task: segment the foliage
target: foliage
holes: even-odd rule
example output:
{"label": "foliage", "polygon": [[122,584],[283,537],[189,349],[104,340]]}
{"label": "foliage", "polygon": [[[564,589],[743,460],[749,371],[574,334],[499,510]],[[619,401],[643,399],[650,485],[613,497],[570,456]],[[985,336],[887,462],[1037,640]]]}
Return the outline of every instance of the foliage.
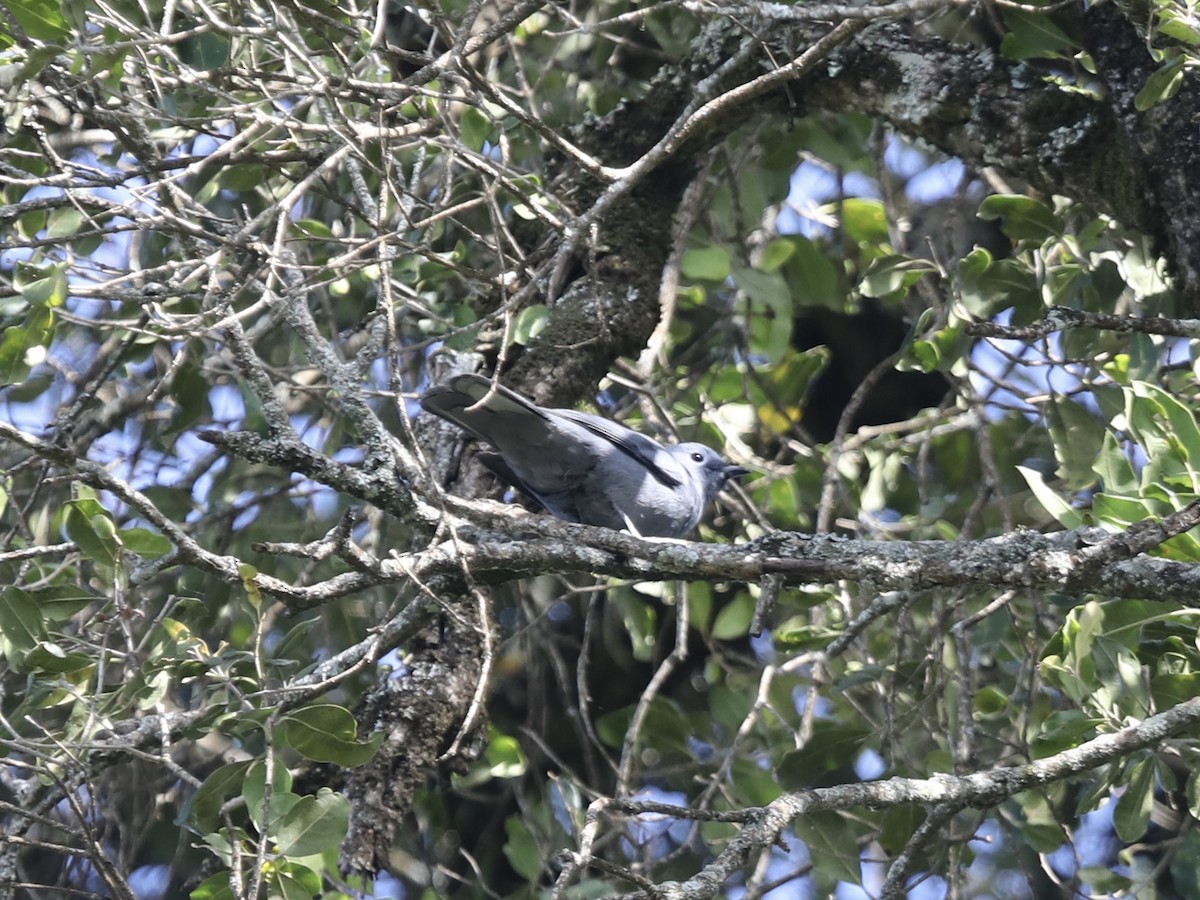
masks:
{"label": "foliage", "polygon": [[[0,741],[9,759],[0,780],[0,866],[24,898],[49,885],[112,896],[221,898],[384,895],[599,896],[691,879],[692,896],[758,896],[776,887],[827,895],[847,884],[895,897],[922,879],[957,895],[994,894],[1016,879],[1028,894],[1196,892],[1197,741],[1200,614],[1149,573],[1195,578],[1200,467],[1192,246],[1200,224],[1163,211],[1200,185],[1169,130],[1189,120],[1200,36],[1191,8],[1158,1],[1143,48],[1134,85],[1095,38],[1103,11],[1006,5],[987,23],[930,3],[928,22],[862,31],[868,21],[904,21],[911,9],[881,5],[830,30],[821,11],[775,5],[735,15],[693,4],[474,4],[445,0],[420,11],[356,2],[68,3],[12,0],[0,9],[5,136],[0,168]],[[775,532],[835,532],[852,541],[935,547],[950,567],[966,546],[1004,549],[1028,530],[1073,532],[1043,576],[919,589],[904,566],[831,572],[816,551],[758,579],[707,565],[704,553],[510,515],[474,498],[490,490],[452,436],[418,417],[419,392],[453,368],[484,368],[547,403],[588,404],[662,439],[704,439],[753,471],[698,535],[772,561]],[[1144,139],[1083,155],[1066,138],[1120,113],[1120,81]],[[857,69],[859,51],[884,70],[921,55],[937,100]],[[1149,187],[1129,186],[1137,161],[1105,155],[1151,146]],[[951,90],[989,61],[968,114]],[[995,105],[981,134],[961,123]],[[1145,588],[1119,591],[1114,571]]]}

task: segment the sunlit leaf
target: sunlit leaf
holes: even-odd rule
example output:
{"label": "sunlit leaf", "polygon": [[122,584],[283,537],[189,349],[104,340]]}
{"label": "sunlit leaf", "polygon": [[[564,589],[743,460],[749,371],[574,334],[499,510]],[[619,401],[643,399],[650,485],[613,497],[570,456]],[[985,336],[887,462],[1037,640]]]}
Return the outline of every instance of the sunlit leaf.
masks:
{"label": "sunlit leaf", "polygon": [[295,710],[281,718],[278,728],[280,740],[309,759],[354,767],[366,762],[377,750],[384,737],[382,732],[374,733],[366,743],[357,741],[357,724],[350,712],[344,708],[333,704],[316,704]]}
{"label": "sunlit leaf", "polygon": [[284,814],[276,835],[280,854],[287,856],[302,857],[324,852],[339,846],[346,835],[349,824],[350,807],[349,801],[345,796],[323,786],[315,796],[303,796]]}
{"label": "sunlit leaf", "polygon": [[1153,804],[1155,783],[1155,767],[1153,757],[1145,753],[1141,753],[1134,760],[1128,772],[1125,789],[1117,799],[1113,815],[1113,827],[1118,837],[1125,842],[1131,843],[1141,838],[1149,823]]}

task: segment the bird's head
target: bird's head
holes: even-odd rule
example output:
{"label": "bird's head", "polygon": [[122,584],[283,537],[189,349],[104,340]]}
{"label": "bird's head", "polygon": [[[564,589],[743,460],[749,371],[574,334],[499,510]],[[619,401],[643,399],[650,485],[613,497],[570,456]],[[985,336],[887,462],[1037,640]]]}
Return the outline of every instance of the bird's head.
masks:
{"label": "bird's head", "polygon": [[749,474],[749,470],[743,467],[727,463],[716,451],[704,444],[691,442],[677,445],[669,449],[672,454],[703,493],[705,506],[712,501],[724,486],[728,480]]}

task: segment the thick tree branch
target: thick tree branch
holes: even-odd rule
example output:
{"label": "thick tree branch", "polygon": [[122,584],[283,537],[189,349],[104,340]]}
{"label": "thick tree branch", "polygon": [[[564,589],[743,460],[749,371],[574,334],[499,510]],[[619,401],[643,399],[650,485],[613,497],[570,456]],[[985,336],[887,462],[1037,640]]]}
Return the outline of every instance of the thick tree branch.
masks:
{"label": "thick tree branch", "polygon": [[1112,193],[1118,185],[1103,178],[1105,172],[1125,160],[1125,148],[1116,135],[1113,113],[1094,98],[1049,83],[1027,64],[1006,61],[989,49],[918,38],[898,27],[873,31],[837,54],[826,79],[812,80],[806,93],[808,103],[824,108],[853,109],[883,117],[902,132],[930,142],[946,152],[976,164],[998,166],[1011,175],[1024,178],[1047,193],[1065,193],[1119,217],[1134,227],[1147,226],[1151,206],[1133,190]]}
{"label": "thick tree branch", "polygon": [[[540,516],[498,520],[499,528],[482,529],[466,524],[459,527],[459,541],[445,541],[423,550],[380,561],[378,576],[357,571],[335,576],[317,585],[287,591],[286,601],[300,610],[385,582],[456,580],[464,571],[480,583],[493,584],[540,574],[588,573],[638,581],[672,579],[758,582],[765,574],[779,575],[786,584],[827,583],[845,579],[876,592],[995,587],[1045,591],[1092,592],[1111,597],[1128,597],[1171,602],[1189,602],[1200,589],[1200,566],[1141,556],[1128,560],[1119,541],[1110,545],[1112,557],[1080,555],[1079,549],[1110,536],[1097,529],[1046,535],[1026,530],[983,541],[860,541],[837,536],[778,533],[750,544],[733,546],[685,542],[659,543],[604,529],[562,523]],[[1155,527],[1154,534],[1165,535],[1168,530]]]}
{"label": "thick tree branch", "polygon": [[1200,301],[1200,146],[1194,139],[1194,121],[1200,113],[1200,85],[1188,78],[1175,98],[1144,113],[1137,110],[1133,100],[1157,66],[1137,32],[1111,3],[1082,12],[1079,22],[1085,46],[1097,61],[1108,94],[1097,96],[1064,87],[1058,79],[1028,63],[1004,59],[991,49],[917,37],[902,27],[874,29],[835,54],[823,78],[806,81],[805,101],[812,107],[841,111],[851,109],[883,117],[901,132],[926,141],[972,164],[995,166],[1046,193],[1070,196],[1151,236],[1168,259],[1193,307]]}
{"label": "thick tree branch", "polygon": [[1087,328],[1128,333],[1154,334],[1195,339],[1200,337],[1200,319],[1183,319],[1160,317],[1139,317],[1108,314],[1056,306],[1048,309],[1042,321],[1023,326],[1003,325],[992,322],[971,322],[964,325],[964,330],[967,334],[980,337],[1029,341],[1037,340],[1053,333],[1074,328]]}
{"label": "thick tree branch", "polygon": [[[786,584],[826,583],[844,579],[871,586],[873,591],[908,591],[947,587],[994,587],[1083,592],[1175,602],[1189,602],[1200,590],[1200,566],[1141,556],[1130,559],[1191,525],[1194,509],[1183,510],[1162,523],[1134,523],[1130,539],[1116,539],[1100,530],[1044,535],[1026,530],[976,542],[852,540],[833,535],[774,534],[750,544],[733,546],[645,540],[605,529],[562,523],[544,516],[520,516],[488,503],[470,503],[446,496],[446,513],[459,521],[456,538],[333,576],[312,586],[295,586],[263,573],[253,577],[259,589],[303,610],[382,584],[457,582],[465,575],[489,585],[538,574],[587,573],[638,580],[736,580],[754,583],[769,575],[779,575]],[[1,435],[70,470],[88,484],[115,493],[162,530],[177,548],[164,564],[194,564],[234,584],[244,579],[236,559],[209,552],[159,512],[148,499],[98,466],[0,423]],[[312,463],[339,485],[375,485],[373,478],[327,459],[296,442],[248,441],[251,435],[206,435],[243,454],[253,446],[253,458],[312,471]]]}

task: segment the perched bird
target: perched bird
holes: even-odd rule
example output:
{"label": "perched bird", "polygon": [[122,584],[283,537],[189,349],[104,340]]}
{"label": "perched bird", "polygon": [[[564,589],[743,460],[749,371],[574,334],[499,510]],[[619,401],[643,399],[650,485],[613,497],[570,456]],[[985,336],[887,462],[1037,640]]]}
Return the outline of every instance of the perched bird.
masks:
{"label": "perched bird", "polygon": [[515,392],[480,375],[463,374],[425,392],[420,401],[425,410],[447,420],[495,448],[496,453],[479,453],[480,460],[496,475],[534,499],[556,517],[566,521],[626,530],[643,537],[682,537],[695,529],[706,509],[729,479],[748,474],[748,469],[726,463],[717,452],[699,442],[668,446],[602,417],[567,409],[542,408]]}

